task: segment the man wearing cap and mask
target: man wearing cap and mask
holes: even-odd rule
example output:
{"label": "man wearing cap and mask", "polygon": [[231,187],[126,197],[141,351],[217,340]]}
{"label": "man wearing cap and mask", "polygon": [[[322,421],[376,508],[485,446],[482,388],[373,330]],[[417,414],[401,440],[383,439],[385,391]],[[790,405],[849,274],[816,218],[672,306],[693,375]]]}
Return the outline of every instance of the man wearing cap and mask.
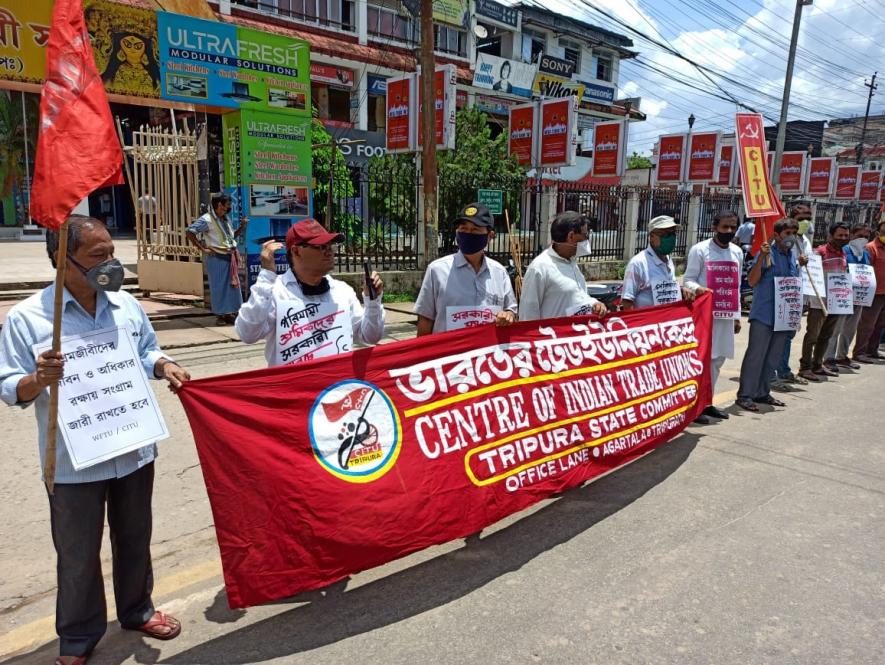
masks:
{"label": "man wearing cap and mask", "polygon": [[[648,226],[648,247],[633,257],[626,267],[621,302],[624,310],[647,307],[675,302],[683,299],[690,302],[695,298],[695,291],[687,287],[680,287],[676,280],[675,267],[670,255],[675,248],[679,226],[672,216],[661,215],[650,220]],[[702,413],[693,421],[699,424],[708,424],[712,421],[706,413]]]}
{"label": "man wearing cap and mask", "polygon": [[521,320],[535,320],[567,316],[593,314],[603,316],[608,313],[604,304],[593,298],[587,292],[586,280],[577,263],[577,258],[590,255],[590,235],[589,222],[586,216],[574,211],[566,211],[556,215],[551,222],[551,246],[534,259],[526,271],[520,300],[519,313]]}
{"label": "man wearing cap and mask", "polygon": [[493,322],[498,326],[508,326],[516,321],[517,302],[506,269],[498,262],[486,256],[485,251],[489,242],[494,236],[494,218],[487,207],[479,203],[471,203],[464,207],[456,219],[456,236],[459,252],[433,261],[427,268],[413,311],[418,315],[417,335],[420,336],[462,328],[468,325]]}
{"label": "man wearing cap and mask", "polygon": [[[266,360],[269,366],[283,365],[352,351],[351,343],[377,344],[382,337],[384,330],[384,311],[382,305],[383,282],[377,272],[370,274],[375,297],[370,297],[368,284],[363,289],[365,308],[361,305],[353,289],[347,284],[330,276],[335,260],[335,246],[345,240],[342,234],[329,232],[314,219],[305,219],[292,225],[286,234],[285,245],[290,269],[280,276],[275,273],[275,252],[284,245],[271,239],[262,245],[261,270],[251,291],[249,300],[241,307],[235,322],[235,328],[242,341],[250,345],[264,339]],[[340,322],[349,323],[351,329],[342,334]],[[303,339],[306,346],[298,348],[297,339]]]}
{"label": "man wearing cap and mask", "polygon": [[[74,466],[60,432],[57,437],[54,493],[48,496],[50,524],[57,557],[57,593],[56,630],[60,638],[60,664],[84,663],[108,628],[104,584],[101,567],[101,548],[106,514],[111,538],[116,615],[124,629],[134,630],[158,639],[172,639],[181,632],[180,621],[155,609],[151,596],[153,585],[150,548],[152,516],[151,503],[157,450],[154,443],[77,471]],[[67,261],[62,298],[61,335],[82,335],[109,328],[120,328],[130,333],[140,366],[116,371],[118,380],[140,382],[144,376],[166,380],[174,392],[190,375],[160,350],[154,330],[138,301],[122,290],[124,268],[113,256],[115,248],[103,222],[76,214],[68,219],[68,255],[59,256],[59,232],[46,231],[47,252],[54,268],[61,261]],[[0,395],[7,404],[24,408],[35,405],[41,463],[46,461],[49,388],[64,377],[64,358],[61,352],[45,351],[36,359],[32,348],[50,343],[53,331],[55,285],[51,285],[11,308],[0,336]]]}
{"label": "man wearing cap and mask", "polygon": [[[799,265],[791,250],[796,241],[796,223],[790,219],[782,219],[774,224],[773,246],[764,241],[748,276],[748,281],[754,288],[752,305],[749,316],[750,327],[748,345],[742,362],[738,395],[735,403],[742,408],[754,412],[759,412],[758,404],[783,407],[785,403],[773,397],[770,392],[775,366],[780,360],[789,331],[774,331],[775,307],[775,277],[799,277]],[[800,257],[800,262],[806,262],[805,257]]]}
{"label": "man wearing cap and mask", "polygon": [[[714,299],[714,312],[711,359],[712,385],[714,389],[722,366],[727,358],[734,358],[735,336],[741,329],[739,297],[743,258],[742,249],[732,242],[737,226],[737,214],[730,211],[720,211],[714,216],[713,223],[714,236],[695,245],[689,250],[683,282],[685,287],[697,294],[717,288]],[[710,404],[703,413],[719,419],[727,419],[729,414]],[[734,294],[734,309],[723,308],[730,300],[727,290]],[[711,285],[708,280],[712,277],[718,283]]]}
{"label": "man wearing cap and mask", "polygon": [[242,303],[242,296],[239,279],[239,255],[237,249],[237,239],[245,232],[248,222],[248,218],[243,218],[238,228],[234,230],[230,221],[231,201],[230,197],[224,194],[216,194],[211,197],[211,209],[190,225],[186,231],[187,240],[199,249],[204,256],[208,278],[212,312],[217,315],[216,324],[221,325],[229,325],[233,322]]}

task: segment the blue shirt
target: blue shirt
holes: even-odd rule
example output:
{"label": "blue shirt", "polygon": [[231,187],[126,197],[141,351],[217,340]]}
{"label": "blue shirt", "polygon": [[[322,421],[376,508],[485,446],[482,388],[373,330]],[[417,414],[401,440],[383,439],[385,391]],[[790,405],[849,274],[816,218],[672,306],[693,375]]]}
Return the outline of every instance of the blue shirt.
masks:
{"label": "blue shirt", "polygon": [[[32,346],[50,343],[52,335],[53,303],[55,287],[52,285],[14,306],[9,312],[0,336],[0,396],[7,404],[24,408],[32,403],[18,402],[17,389],[19,381],[36,370],[36,361]],[[127,326],[136,342],[141,362],[148,376],[154,378],[154,367],[159,358],[168,358],[159,348],[156,335],[145,313],[137,301],[126,292],[98,293],[95,318],[91,315],[65,290],[63,295],[62,324],[62,337],[108,328]],[[74,469],[60,432],[57,436],[56,483],[65,484],[91,482],[124,477],[154,460],[156,456],[155,443],[79,471]],[[49,391],[47,387],[34,401],[37,421],[41,469],[45,458]]]}
{"label": "blue shirt", "polygon": [[[771,253],[772,263],[770,267],[763,265],[761,278],[754,288],[752,306],[748,317],[750,321],[756,320],[772,328],[774,324],[774,301],[775,297],[774,278],[785,276],[800,277],[800,272],[798,264],[791,250],[784,254],[778,245],[773,243]],[[760,252],[755,261],[763,260],[764,256]]]}

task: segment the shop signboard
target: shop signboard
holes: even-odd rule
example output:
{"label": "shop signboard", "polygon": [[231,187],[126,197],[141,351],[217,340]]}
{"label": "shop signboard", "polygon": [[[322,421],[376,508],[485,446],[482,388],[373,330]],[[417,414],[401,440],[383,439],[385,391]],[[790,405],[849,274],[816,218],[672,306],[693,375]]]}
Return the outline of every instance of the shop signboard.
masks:
{"label": "shop signboard", "polygon": [[536,75],[537,65],[524,63],[483,53],[477,53],[477,60],[473,83],[475,87],[483,88],[525,97],[531,97],[533,84]]}
{"label": "shop signboard", "polygon": [[468,6],[467,0],[433,0],[433,21],[458,26],[462,26],[465,24]]}
{"label": "shop signboard", "polygon": [[333,86],[348,88],[354,87],[354,74],[353,70],[337,66],[314,62],[310,63],[310,79],[315,82],[326,83]]}
{"label": "shop signboard", "polygon": [[309,45],[306,41],[241,27],[235,25],[164,12],[157,12],[160,50],[161,96],[165,99],[231,108],[265,110],[307,116],[311,116]]}
{"label": "shop signboard", "polygon": [[571,77],[575,72],[575,67],[573,62],[554,57],[547,54],[542,54],[539,63],[539,72],[567,79]]}
{"label": "shop signboard", "polygon": [[580,104],[583,98],[585,87],[583,83],[570,80],[556,76],[539,72],[535,78],[533,89],[533,94],[543,98],[563,98],[575,96]]}
{"label": "shop signboard", "polygon": [[476,94],[475,99],[475,105],[479,110],[492,115],[507,116],[510,108],[517,103],[512,100]]}
{"label": "shop signboard", "polygon": [[[615,95],[615,88],[612,86],[599,84],[586,81],[579,81],[580,84],[584,86],[584,101],[610,106],[612,105]],[[633,108],[638,110],[638,103]]]}
{"label": "shop signboard", "polygon": [[[147,9],[114,3],[107,0],[83,0],[84,15],[96,66],[108,93],[151,98],[160,97],[160,72],[156,13]],[[49,0],[0,0],[0,79],[34,83],[42,83],[45,77],[46,45],[49,34],[53,2]]]}
{"label": "shop signboard", "polygon": [[383,96],[387,94],[387,78],[382,76],[368,75],[367,78],[367,84],[368,94]]}
{"label": "shop signboard", "polygon": [[475,9],[477,15],[485,19],[489,19],[510,27],[516,28],[518,25],[518,8],[504,5],[493,0],[476,0]]}

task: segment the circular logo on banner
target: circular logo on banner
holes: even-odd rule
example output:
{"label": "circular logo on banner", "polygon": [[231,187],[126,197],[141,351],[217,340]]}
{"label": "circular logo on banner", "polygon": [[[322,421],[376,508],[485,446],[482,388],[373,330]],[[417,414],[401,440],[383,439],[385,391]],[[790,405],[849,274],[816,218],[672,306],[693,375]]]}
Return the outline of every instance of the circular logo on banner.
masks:
{"label": "circular logo on banner", "polygon": [[397,459],[401,445],[401,426],[398,415],[391,401],[383,391],[369,383],[356,380],[347,380],[330,386],[317,398],[310,412],[309,431],[314,454],[318,462],[333,475],[348,482],[363,483],[374,481],[388,472]]}

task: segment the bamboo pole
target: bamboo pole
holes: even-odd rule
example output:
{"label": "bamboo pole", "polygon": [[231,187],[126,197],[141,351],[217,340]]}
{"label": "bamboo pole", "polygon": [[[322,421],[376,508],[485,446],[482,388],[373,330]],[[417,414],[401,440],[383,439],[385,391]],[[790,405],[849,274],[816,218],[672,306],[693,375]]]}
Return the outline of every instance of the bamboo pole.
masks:
{"label": "bamboo pole", "polygon": [[[49,494],[54,495],[54,488],[57,456],[58,416],[58,400],[59,386],[57,381],[50,385],[45,457],[43,478]],[[63,295],[67,258],[68,234],[68,223],[66,220],[59,228],[59,243],[55,284],[53,315],[52,351],[58,353],[61,348],[61,328]]]}
{"label": "bamboo pole", "polygon": [[504,212],[510,247],[517,273],[516,277],[514,281],[515,287],[515,295],[518,301],[521,295],[522,281],[522,273],[521,254],[518,247],[515,243],[512,232],[509,216],[509,212],[505,207]]}

